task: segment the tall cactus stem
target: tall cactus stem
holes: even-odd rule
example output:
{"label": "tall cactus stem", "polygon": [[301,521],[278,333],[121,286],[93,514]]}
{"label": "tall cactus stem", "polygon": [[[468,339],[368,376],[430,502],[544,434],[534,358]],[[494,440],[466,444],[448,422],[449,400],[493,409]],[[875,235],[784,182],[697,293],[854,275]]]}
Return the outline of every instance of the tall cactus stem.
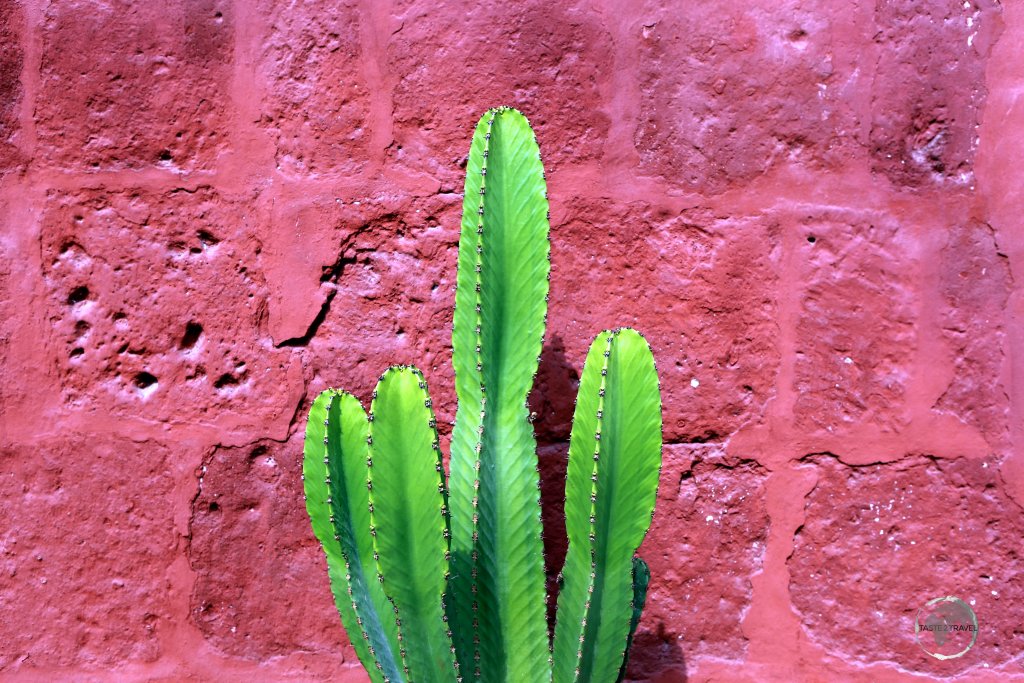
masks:
{"label": "tall cactus stem", "polygon": [[630,616],[636,607],[633,583],[635,553],[649,527],[658,485],[657,471],[661,462],[661,412],[657,375],[649,345],[636,330],[622,328],[601,333],[588,351],[574,413],[567,476],[565,512],[569,544],[558,601],[554,645],[555,654],[554,683],[614,683],[622,665],[630,631]]}
{"label": "tall cactus stem", "polygon": [[452,618],[456,620],[455,641],[468,680],[471,660],[473,680],[544,683],[551,677],[546,655],[549,645],[544,614],[544,572],[535,443],[526,402],[542,346],[550,246],[541,171],[535,139],[524,116],[508,107],[489,110],[477,123],[467,162],[453,336],[453,360],[459,404],[452,436],[451,478],[452,560]]}
{"label": "tall cactus stem", "polygon": [[424,377],[414,366],[391,366],[381,377],[369,410],[374,419],[368,421],[367,488],[372,497],[368,502],[370,533],[379,582],[393,608],[400,657],[406,677],[419,683],[441,683],[459,679],[458,664],[452,654],[451,631],[446,623],[444,590],[449,577],[450,544],[447,511],[448,506],[435,417]]}
{"label": "tall cactus stem", "polygon": [[397,656],[397,634],[386,613],[390,611],[390,604],[380,585],[371,579],[375,574],[366,498],[364,461],[366,457],[367,416],[357,399],[350,394],[329,389],[320,394],[311,405],[304,446],[303,469],[303,490],[314,533],[325,551],[332,590],[339,613],[355,650],[374,683],[401,683],[403,679]]}

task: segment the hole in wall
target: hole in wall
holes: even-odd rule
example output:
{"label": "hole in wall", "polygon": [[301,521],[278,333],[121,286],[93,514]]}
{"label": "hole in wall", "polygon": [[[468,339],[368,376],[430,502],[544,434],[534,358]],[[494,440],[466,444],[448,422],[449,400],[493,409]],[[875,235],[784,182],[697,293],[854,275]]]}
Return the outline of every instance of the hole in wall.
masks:
{"label": "hole in wall", "polygon": [[202,325],[193,321],[187,324],[180,343],[180,349],[190,349],[194,347],[201,337],[203,330]]}
{"label": "hole in wall", "polygon": [[86,300],[90,293],[89,288],[83,285],[75,288],[69,293],[67,301],[70,306]]}

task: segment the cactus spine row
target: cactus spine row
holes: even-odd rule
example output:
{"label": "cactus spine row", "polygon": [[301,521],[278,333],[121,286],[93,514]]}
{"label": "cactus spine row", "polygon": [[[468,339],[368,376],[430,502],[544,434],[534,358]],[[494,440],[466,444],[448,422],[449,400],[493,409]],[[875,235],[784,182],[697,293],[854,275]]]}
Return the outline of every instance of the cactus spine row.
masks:
{"label": "cactus spine row", "polygon": [[473,450],[473,488],[471,504],[473,512],[471,519],[470,584],[473,680],[479,680],[482,676],[480,667],[481,657],[480,653],[478,584],[479,566],[479,511],[480,475],[484,425],[486,418],[486,393],[484,381],[482,349],[483,345],[482,328],[483,324],[482,281],[486,175],[491,133],[496,112],[488,112],[480,169],[479,207],[477,211],[475,238],[475,261],[471,279],[473,285],[475,324],[473,330],[475,344],[473,352],[476,361],[475,370],[479,386],[479,422],[477,438]]}

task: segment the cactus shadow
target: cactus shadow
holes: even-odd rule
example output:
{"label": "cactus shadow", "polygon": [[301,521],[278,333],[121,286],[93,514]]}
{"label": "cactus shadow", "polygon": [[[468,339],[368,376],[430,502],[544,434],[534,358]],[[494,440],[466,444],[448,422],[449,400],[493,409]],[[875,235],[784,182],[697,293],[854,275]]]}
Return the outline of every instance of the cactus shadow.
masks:
{"label": "cactus shadow", "polygon": [[544,528],[545,565],[549,578],[553,579],[563,566],[567,545],[564,515],[564,489],[568,458],[568,447],[574,403],[580,375],[565,357],[565,347],[561,337],[554,335],[543,347],[537,378],[529,400],[530,410],[535,415],[533,424],[538,446],[538,462],[540,474],[542,515]]}
{"label": "cactus shadow", "polygon": [[564,342],[560,336],[554,334],[543,346],[537,377],[529,401],[531,412],[536,415],[533,424],[538,446],[538,461],[540,473],[542,514],[544,533],[545,568],[547,575],[549,629],[553,632],[555,608],[558,588],[556,578],[563,566],[568,544],[565,528],[564,511],[564,492],[568,447],[574,403],[579,381],[579,371],[566,359]]}
{"label": "cactus shadow", "polygon": [[659,623],[655,631],[643,630],[643,625],[638,629],[630,649],[626,675],[626,681],[650,681],[660,683],[684,683],[688,680],[684,656],[677,634],[665,632],[664,623]]}
{"label": "cactus shadow", "polygon": [[530,396],[531,411],[535,413],[534,429],[538,444],[542,446],[567,443],[569,439],[575,398],[578,390],[581,368],[574,367],[566,357],[564,342],[560,336],[554,334],[543,347],[538,371],[533,390]]}

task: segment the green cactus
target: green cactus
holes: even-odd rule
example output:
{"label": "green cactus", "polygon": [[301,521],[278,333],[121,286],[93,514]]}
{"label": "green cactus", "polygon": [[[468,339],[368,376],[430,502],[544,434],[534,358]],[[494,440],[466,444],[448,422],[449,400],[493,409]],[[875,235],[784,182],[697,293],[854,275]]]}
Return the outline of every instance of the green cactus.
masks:
{"label": "green cactus", "polygon": [[538,146],[524,116],[510,110],[492,110],[483,117],[476,129],[467,164],[452,341],[458,405],[451,445],[452,593],[451,613],[458,656],[475,679],[485,676],[486,680],[546,681],[550,663],[545,609],[545,584],[536,447],[526,402],[539,362],[545,326],[550,265],[545,184]]}
{"label": "green cactus", "polygon": [[574,415],[567,476],[565,511],[569,548],[563,572],[563,585],[559,595],[554,642],[555,682],[615,680],[624,658],[633,610],[633,555],[646,534],[654,509],[661,455],[661,412],[656,371],[647,344],[636,331],[625,329],[601,333],[592,345],[585,362]]}
{"label": "green cactus", "polygon": [[458,404],[451,444],[450,473],[446,489],[434,417],[424,377],[413,367],[393,366],[379,379],[368,416],[352,395],[328,389],[313,402],[307,427],[303,471],[307,507],[315,534],[323,545],[337,608],[359,658],[375,682],[474,681],[564,683],[619,680],[623,676],[627,651],[641,614],[650,574],[645,563],[634,555],[651,522],[661,462],[661,407],[657,374],[648,344],[636,331],[622,328],[601,333],[590,348],[580,385],[571,437],[565,506],[569,548],[562,576],[553,644],[548,633],[537,454],[527,401],[539,363],[546,323],[550,254],[546,184],[538,147],[528,121],[516,110],[504,107],[488,111],[476,127],[468,158],[452,342]]}

